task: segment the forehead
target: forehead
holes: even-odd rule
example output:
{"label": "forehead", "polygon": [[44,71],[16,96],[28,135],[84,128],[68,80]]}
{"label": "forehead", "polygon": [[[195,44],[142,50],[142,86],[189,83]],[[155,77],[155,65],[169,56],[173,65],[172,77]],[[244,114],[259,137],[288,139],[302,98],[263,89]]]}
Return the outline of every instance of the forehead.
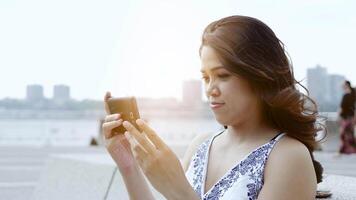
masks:
{"label": "forehead", "polygon": [[215,50],[209,46],[203,46],[201,50],[201,71],[209,71],[214,68],[218,67],[222,67],[223,65],[220,61],[217,55]]}

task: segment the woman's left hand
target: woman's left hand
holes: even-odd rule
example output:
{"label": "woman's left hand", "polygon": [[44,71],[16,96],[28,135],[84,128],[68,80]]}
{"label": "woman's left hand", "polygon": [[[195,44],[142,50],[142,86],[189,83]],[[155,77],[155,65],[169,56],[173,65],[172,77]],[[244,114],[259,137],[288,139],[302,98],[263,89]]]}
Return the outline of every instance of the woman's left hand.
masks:
{"label": "woman's left hand", "polygon": [[155,189],[165,196],[168,199],[199,199],[186,178],[184,171],[179,160],[172,150],[162,141],[151,127],[149,127],[147,123],[140,119],[139,118],[136,122],[143,132],[142,133],[128,121],[123,122],[123,125],[126,129],[125,135],[130,143],[134,154],[134,156],[144,173]]}

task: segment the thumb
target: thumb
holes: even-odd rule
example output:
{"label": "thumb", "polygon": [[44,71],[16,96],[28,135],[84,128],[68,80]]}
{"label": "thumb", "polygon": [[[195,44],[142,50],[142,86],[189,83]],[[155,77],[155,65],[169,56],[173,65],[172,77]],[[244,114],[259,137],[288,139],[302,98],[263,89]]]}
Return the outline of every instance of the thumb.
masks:
{"label": "thumb", "polygon": [[108,91],[107,91],[104,97],[104,104],[105,110],[107,114],[111,114],[110,113],[109,107],[107,102],[108,100],[108,99],[112,98],[111,93]]}

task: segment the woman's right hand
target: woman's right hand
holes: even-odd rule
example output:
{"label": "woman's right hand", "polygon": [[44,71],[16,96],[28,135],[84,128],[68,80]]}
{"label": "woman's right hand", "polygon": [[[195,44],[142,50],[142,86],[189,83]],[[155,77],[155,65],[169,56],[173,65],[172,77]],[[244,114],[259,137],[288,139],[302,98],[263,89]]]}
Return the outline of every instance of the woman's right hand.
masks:
{"label": "woman's right hand", "polygon": [[102,129],[106,148],[118,167],[121,172],[128,172],[128,170],[134,169],[137,165],[131,150],[130,144],[126,138],[124,134],[116,134],[112,130],[117,127],[121,125],[123,121],[120,116],[120,114],[110,114],[108,106],[107,101],[111,96],[110,92],[107,92],[104,99],[105,108],[107,115],[103,124],[102,125]]}
{"label": "woman's right hand", "polygon": [[124,181],[127,191],[131,200],[153,200],[155,199],[144,176],[139,168],[137,163],[131,150],[131,147],[129,142],[124,134],[115,134],[112,130],[118,126],[122,125],[123,120],[121,119],[119,114],[110,114],[108,107],[107,100],[112,97],[108,91],[105,96],[104,101],[105,108],[107,115],[104,122],[102,126],[103,135],[106,148],[113,159],[117,165],[120,171]]}

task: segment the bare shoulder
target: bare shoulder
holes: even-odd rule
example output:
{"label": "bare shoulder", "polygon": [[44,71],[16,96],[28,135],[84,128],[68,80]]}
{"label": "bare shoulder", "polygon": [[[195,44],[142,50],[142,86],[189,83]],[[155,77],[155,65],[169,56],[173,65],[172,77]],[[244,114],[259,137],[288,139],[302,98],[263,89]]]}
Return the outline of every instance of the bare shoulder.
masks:
{"label": "bare shoulder", "polygon": [[305,145],[300,141],[294,138],[287,135],[286,135],[280,139],[275,145],[270,155],[270,159],[279,162],[286,162],[283,160],[278,158],[282,156],[282,158],[287,159],[292,159],[290,158],[297,159],[302,159],[305,161],[312,161],[311,158],[309,151]]}
{"label": "bare shoulder", "polygon": [[266,200],[272,199],[276,200],[281,199],[315,199],[315,195],[317,186],[316,176],[310,154],[306,146],[298,140],[289,136],[285,135],[275,145],[269,156],[265,167],[264,176],[264,184],[258,198]]}
{"label": "bare shoulder", "polygon": [[202,143],[207,139],[213,135],[212,133],[204,133],[202,134],[198,134],[192,141],[189,145],[186,151],[182,160],[182,165],[185,172],[187,170],[190,163],[190,161],[192,157],[197,150],[198,146]]}

